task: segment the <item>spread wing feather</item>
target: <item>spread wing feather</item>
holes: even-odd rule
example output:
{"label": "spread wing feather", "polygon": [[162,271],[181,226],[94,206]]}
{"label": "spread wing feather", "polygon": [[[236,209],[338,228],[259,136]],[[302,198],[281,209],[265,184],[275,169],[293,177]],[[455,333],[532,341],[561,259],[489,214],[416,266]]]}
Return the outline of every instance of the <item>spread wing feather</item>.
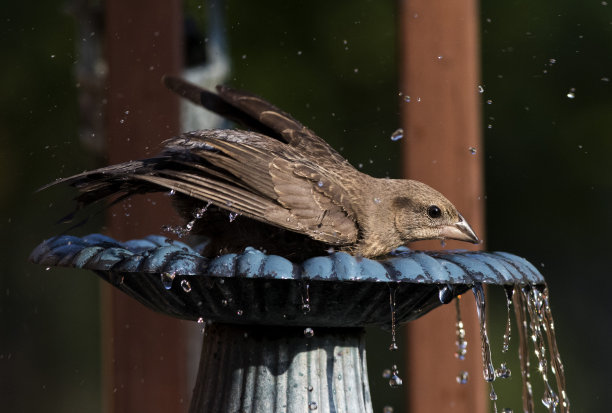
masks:
{"label": "spread wing feather", "polygon": [[339,191],[340,186],[330,177],[325,178],[309,169],[298,150],[275,139],[252,132],[221,130],[209,130],[189,133],[166,142],[164,151],[160,157],[131,162],[82,173],[56,182],[65,182],[78,188],[81,193],[77,198],[84,205],[112,195],[172,190],[198,200],[210,202],[219,207],[265,223],[307,235],[316,240],[336,245],[355,243],[358,237],[358,230],[351,207]]}

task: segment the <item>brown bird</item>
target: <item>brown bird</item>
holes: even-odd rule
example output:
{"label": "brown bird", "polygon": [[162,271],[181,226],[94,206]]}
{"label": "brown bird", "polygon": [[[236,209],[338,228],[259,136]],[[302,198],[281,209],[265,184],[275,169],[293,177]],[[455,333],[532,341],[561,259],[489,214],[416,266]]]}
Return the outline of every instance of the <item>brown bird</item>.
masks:
{"label": "brown bird", "polygon": [[387,254],[396,248],[416,240],[435,239],[453,239],[478,243],[478,239],[473,230],[449,200],[431,187],[414,180],[375,178],[360,172],[318,136],[292,117],[259,97],[224,86],[217,86],[217,95],[174,77],[166,77],[163,82],[174,92],[218,114],[241,124],[250,130],[202,130],[186,133],[165,142],[163,151],[157,157],[104,167],[59,180],[45,187],[66,182],[81,191],[76,198],[80,207],[115,195],[119,200],[136,193],[167,191],[174,195],[175,205],[188,222],[184,231],[209,237],[212,241],[206,251],[207,255],[241,251],[246,245],[264,249],[269,253],[302,258],[323,253],[331,247],[365,257],[375,257]]}

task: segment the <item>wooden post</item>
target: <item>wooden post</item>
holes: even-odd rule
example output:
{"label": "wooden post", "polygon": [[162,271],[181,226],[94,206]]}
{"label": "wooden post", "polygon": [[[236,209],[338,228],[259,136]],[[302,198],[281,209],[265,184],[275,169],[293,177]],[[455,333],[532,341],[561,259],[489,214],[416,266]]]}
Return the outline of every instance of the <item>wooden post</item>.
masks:
{"label": "wooden post", "polygon": [[[109,160],[111,164],[144,157],[158,151],[159,143],[179,132],[179,101],[161,85],[162,74],[180,72],[182,65],[182,3],[177,0],[152,3],[144,0],[129,1],[109,0],[106,4],[106,58],[109,68],[107,91],[107,129]],[[187,411],[191,394],[187,384],[185,340],[189,324],[154,313],[116,289],[106,286],[103,292],[103,307],[104,390],[105,412],[176,412]],[[161,227],[173,215],[169,203],[159,197],[143,196],[134,198],[112,209],[108,216],[109,234],[120,241],[160,233]]]}
{"label": "wooden post", "polygon": [[[400,8],[401,91],[405,100],[402,104],[404,165],[404,176],[427,183],[447,196],[459,209],[480,237],[484,237],[483,159],[480,126],[479,63],[478,13],[476,0],[456,1],[401,0]],[[455,359],[455,305],[445,306],[408,325],[408,352],[406,373],[409,377],[408,386],[410,412],[439,412],[444,411],[482,413],[488,411],[485,383],[483,379],[479,332],[473,297],[466,293],[462,302],[462,313],[469,344],[467,358],[463,361]],[[477,249],[481,247],[459,242],[447,242],[446,248]],[[412,245],[421,249],[441,249],[441,242],[428,242]],[[455,378],[460,371],[469,371],[468,384],[458,384]]]}

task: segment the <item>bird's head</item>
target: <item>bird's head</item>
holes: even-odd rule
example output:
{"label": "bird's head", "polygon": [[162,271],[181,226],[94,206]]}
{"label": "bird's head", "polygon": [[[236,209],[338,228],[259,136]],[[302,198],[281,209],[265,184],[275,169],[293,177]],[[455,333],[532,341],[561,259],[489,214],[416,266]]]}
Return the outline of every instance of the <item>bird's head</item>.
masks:
{"label": "bird's head", "polygon": [[398,191],[394,194],[391,202],[394,215],[396,229],[404,242],[432,239],[451,239],[476,243],[480,242],[478,238],[468,223],[449,200],[440,193],[427,185],[417,181],[409,180],[396,180],[400,187]]}

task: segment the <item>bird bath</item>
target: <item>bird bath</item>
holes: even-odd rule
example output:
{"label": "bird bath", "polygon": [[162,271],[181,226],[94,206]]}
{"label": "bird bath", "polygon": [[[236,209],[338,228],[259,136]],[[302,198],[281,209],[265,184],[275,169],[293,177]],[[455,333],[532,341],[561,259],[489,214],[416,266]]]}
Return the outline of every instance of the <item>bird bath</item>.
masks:
{"label": "bird bath", "polygon": [[[379,326],[391,329],[391,349],[395,348],[395,328],[397,324],[413,320],[473,289],[480,321],[484,379],[490,383],[494,401],[493,380],[510,375],[504,366],[496,370],[492,364],[486,329],[483,284],[505,286],[510,310],[513,302],[519,333],[519,356],[523,381],[523,412],[535,410],[529,375],[528,336],[532,341],[545,389],[542,401],[550,411],[569,412],[563,370],[556,344],[546,285],[543,277],[529,262],[511,254],[499,252],[438,252],[404,251],[383,260],[371,260],[339,252],[298,263],[248,247],[241,253],[208,258],[184,243],[157,236],[122,243],[95,233],[86,237],[58,236],[42,243],[31,253],[30,260],[40,265],[72,267],[92,270],[106,281],[155,311],[200,323],[205,331],[198,375],[189,412],[228,411],[273,412],[299,412],[310,410],[325,412],[372,412],[366,364],[364,326]],[[463,326],[457,319],[458,357],[462,357]],[[399,373],[395,368],[390,377],[390,386],[402,385]],[[555,380],[549,383],[548,360]]]}

